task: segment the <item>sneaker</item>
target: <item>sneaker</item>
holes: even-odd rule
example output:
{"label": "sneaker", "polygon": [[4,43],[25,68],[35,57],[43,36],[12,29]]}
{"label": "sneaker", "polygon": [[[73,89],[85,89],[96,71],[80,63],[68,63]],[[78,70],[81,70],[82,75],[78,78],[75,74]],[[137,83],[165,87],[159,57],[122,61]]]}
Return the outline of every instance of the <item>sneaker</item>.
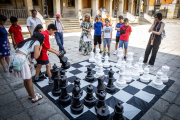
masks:
{"label": "sneaker", "polygon": [[116,49],[113,54],[116,55],[117,53]]}
{"label": "sneaker", "polygon": [[126,56],[124,56],[124,60],[126,61]]}
{"label": "sneaker", "polygon": [[102,53],[101,49],[99,53]]}
{"label": "sneaker", "polygon": [[109,58],[110,57],[110,53],[108,53]]}
{"label": "sneaker", "polygon": [[148,67],[153,67],[155,65],[148,64]]}
{"label": "sneaker", "polygon": [[104,58],[106,54],[106,53],[104,51],[103,56]]}
{"label": "sneaker", "polygon": [[7,72],[9,70],[6,68],[4,68],[4,72]]}
{"label": "sneaker", "polygon": [[48,84],[49,82],[49,84],[53,84],[54,82],[50,77],[49,80]]}

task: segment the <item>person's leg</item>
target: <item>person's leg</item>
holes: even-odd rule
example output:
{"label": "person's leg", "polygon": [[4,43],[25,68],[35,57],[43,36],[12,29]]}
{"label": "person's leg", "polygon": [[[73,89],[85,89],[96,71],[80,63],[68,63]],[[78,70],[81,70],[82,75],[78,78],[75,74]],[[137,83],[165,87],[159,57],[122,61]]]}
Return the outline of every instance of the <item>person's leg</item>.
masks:
{"label": "person's leg", "polygon": [[121,39],[119,42],[119,48],[122,48],[123,50],[123,41]]}
{"label": "person's leg", "polygon": [[128,49],[127,51],[128,47],[128,41],[124,41],[125,54],[124,56],[126,57],[127,53]]}
{"label": "person's leg", "polygon": [[101,40],[101,36],[98,36],[98,41],[100,52],[101,54],[101,45],[102,41]]}
{"label": "person's leg", "polygon": [[[39,79],[39,74],[42,67],[42,64],[38,64],[36,68],[35,80],[37,80]],[[37,78],[38,79],[36,79],[36,78]]]}
{"label": "person's leg", "polygon": [[52,77],[51,73],[50,69],[51,71],[51,66],[49,62],[47,65],[46,63],[46,72],[48,76],[49,80],[49,84],[53,84],[53,80],[50,78]]}
{"label": "person's leg", "polygon": [[61,34],[59,32],[55,32],[55,36],[57,44],[59,47],[59,51],[61,49],[60,46],[61,42],[60,38]]}
{"label": "person's leg", "polygon": [[27,80],[24,80],[24,85],[29,96],[31,97],[31,94],[29,89],[28,88],[27,82],[28,84]]}
{"label": "person's leg", "polygon": [[4,57],[0,57],[0,62],[4,69],[6,69],[5,60],[4,62]]}
{"label": "person's leg", "polygon": [[108,53],[110,53],[110,49],[111,43],[110,39],[108,39],[108,45],[107,43],[108,47]]}
{"label": "person's leg", "polygon": [[10,58],[9,57],[5,57],[5,59],[8,65],[9,65]]}
{"label": "person's leg", "polygon": [[26,83],[26,87],[25,87],[30,97],[31,96],[33,98],[35,98],[34,90],[33,86],[32,79],[25,79],[24,82],[25,85]]}
{"label": "person's leg", "polygon": [[103,41],[104,46],[104,50],[103,57],[105,57],[106,53],[105,49],[106,51],[106,46],[107,42],[105,37],[104,39],[104,43]]}
{"label": "person's leg", "polygon": [[143,63],[147,63],[149,56],[150,53],[152,49],[151,40],[149,40],[149,41],[146,48],[144,58]]}
{"label": "person's leg", "polygon": [[95,52],[96,49],[97,41],[97,37],[98,36],[94,35],[94,49],[93,51],[95,54],[96,50]]}
{"label": "person's leg", "polygon": [[116,36],[116,42],[115,46],[115,50],[116,52],[119,44],[119,38],[120,37]]}

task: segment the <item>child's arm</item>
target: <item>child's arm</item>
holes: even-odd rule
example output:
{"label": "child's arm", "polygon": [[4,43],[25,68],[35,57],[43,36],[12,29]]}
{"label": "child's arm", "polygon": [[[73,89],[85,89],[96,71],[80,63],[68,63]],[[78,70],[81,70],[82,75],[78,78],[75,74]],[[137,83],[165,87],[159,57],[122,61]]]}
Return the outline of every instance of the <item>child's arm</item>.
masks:
{"label": "child's arm", "polygon": [[58,56],[60,56],[60,52],[51,47],[49,48],[51,49],[47,49],[48,51],[54,53]]}
{"label": "child's arm", "polygon": [[115,30],[120,31],[120,28],[117,28],[116,26]]}
{"label": "child's arm", "polygon": [[154,22],[149,30],[149,32],[152,32],[154,27],[156,23],[157,22]]}
{"label": "child's arm", "polygon": [[129,37],[131,34],[131,32],[129,32]]}
{"label": "child's arm", "polygon": [[14,33],[10,33],[12,40],[12,41],[14,45],[15,46],[13,46],[15,50],[16,43],[14,37]]}
{"label": "child's arm", "polygon": [[111,42],[112,40],[112,30],[111,32]]}
{"label": "child's arm", "polygon": [[33,35],[32,30],[31,32],[30,26],[27,26],[29,32],[31,36]]}

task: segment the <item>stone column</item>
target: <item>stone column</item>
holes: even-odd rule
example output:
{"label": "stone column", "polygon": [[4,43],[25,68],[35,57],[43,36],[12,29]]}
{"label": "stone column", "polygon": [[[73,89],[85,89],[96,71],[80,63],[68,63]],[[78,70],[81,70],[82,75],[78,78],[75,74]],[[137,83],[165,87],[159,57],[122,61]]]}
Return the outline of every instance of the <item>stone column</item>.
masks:
{"label": "stone column", "polygon": [[99,5],[99,0],[92,0],[92,10],[93,14],[92,12],[92,17],[94,17],[97,13],[97,12]]}
{"label": "stone column", "polygon": [[33,9],[33,5],[32,0],[24,0],[25,6],[27,10],[27,13],[28,17],[31,16],[31,11],[29,11]]}
{"label": "stone column", "polygon": [[61,11],[60,7],[61,9],[60,4],[60,0],[53,0],[53,17],[56,17],[56,14],[60,14],[61,16]]}
{"label": "stone column", "polygon": [[109,15],[112,16],[112,1],[114,0],[106,0],[106,10],[109,11]]}
{"label": "stone column", "polygon": [[118,16],[121,15],[123,15],[123,10],[124,4],[124,0],[119,0],[118,15]]}
{"label": "stone column", "polygon": [[77,18],[78,16],[78,11],[81,10],[82,10],[82,0],[75,0],[75,14]]}
{"label": "stone column", "polygon": [[107,1],[103,0],[103,8],[107,7],[106,6],[105,2]]}
{"label": "stone column", "polygon": [[133,8],[133,0],[129,0],[128,5],[128,12],[132,14]]}
{"label": "stone column", "polygon": [[138,6],[137,11],[138,15],[140,15],[141,10],[142,12],[141,8],[142,0],[138,0],[138,4],[137,8]]}

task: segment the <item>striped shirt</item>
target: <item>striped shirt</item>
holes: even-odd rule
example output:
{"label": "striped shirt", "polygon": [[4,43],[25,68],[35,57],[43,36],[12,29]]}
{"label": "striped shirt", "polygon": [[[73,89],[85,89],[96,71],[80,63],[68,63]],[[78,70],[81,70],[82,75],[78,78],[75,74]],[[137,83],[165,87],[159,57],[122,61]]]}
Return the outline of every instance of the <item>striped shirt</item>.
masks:
{"label": "striped shirt", "polygon": [[[57,28],[57,32],[64,32],[64,26],[61,21],[57,22],[59,21],[55,20],[51,23],[54,24],[55,24]],[[56,21],[56,22],[55,23],[55,21]]]}

